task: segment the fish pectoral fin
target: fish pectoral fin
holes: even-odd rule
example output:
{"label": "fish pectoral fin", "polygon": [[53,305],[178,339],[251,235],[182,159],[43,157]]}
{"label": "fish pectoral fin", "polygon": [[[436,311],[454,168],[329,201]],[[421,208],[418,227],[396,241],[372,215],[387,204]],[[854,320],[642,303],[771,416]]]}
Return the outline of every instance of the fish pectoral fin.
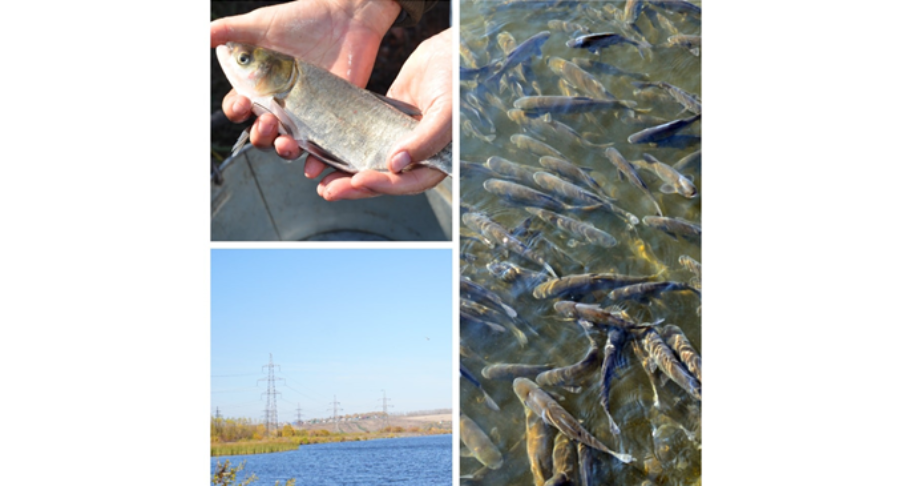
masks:
{"label": "fish pectoral fin", "polygon": [[233,146],[231,152],[232,154],[236,154],[246,143],[249,139],[250,133],[250,127],[243,130],[238,139]]}
{"label": "fish pectoral fin", "polygon": [[312,141],[307,141],[304,147],[308,152],[334,168],[345,172],[354,173],[358,172],[358,169],[351,164],[341,159]]}
{"label": "fish pectoral fin", "polygon": [[407,115],[413,117],[421,117],[423,114],[420,109],[408,103],[369,91],[382,101],[390,106]]}
{"label": "fish pectoral fin", "polygon": [[672,194],[676,192],[676,191],[675,187],[670,184],[667,183],[660,186],[659,189],[663,194]]}

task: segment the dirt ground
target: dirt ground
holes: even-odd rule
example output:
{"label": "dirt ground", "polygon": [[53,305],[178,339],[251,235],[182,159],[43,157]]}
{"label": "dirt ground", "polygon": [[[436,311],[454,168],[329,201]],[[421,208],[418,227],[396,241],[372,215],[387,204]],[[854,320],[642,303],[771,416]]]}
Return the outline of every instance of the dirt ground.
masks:
{"label": "dirt ground", "polygon": [[[418,427],[422,430],[427,430],[430,428],[452,429],[452,413],[445,414],[410,416],[390,416],[388,424],[392,427],[403,427],[403,429],[408,430],[412,427]],[[384,426],[383,418],[379,417],[374,417],[355,421],[342,421],[338,423],[340,432],[348,433],[361,432],[375,432],[381,430]],[[331,432],[335,432],[335,428],[333,423],[307,423],[294,428],[309,430],[320,429],[327,430]]]}

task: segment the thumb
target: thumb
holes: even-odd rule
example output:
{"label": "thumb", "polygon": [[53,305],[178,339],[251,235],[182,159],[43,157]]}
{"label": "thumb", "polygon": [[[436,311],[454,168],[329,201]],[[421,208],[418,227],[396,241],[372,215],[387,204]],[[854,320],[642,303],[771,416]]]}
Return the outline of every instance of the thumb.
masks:
{"label": "thumb", "polygon": [[396,144],[388,157],[388,166],[392,172],[399,173],[406,167],[415,162],[419,162],[428,158],[437,153],[452,141],[452,103],[443,103],[439,105],[435,105],[428,111],[410,135]]}
{"label": "thumb", "polygon": [[211,47],[215,47],[230,42],[234,42],[255,45],[259,45],[262,41],[264,37],[265,29],[261,29],[259,25],[268,25],[268,22],[260,24],[259,15],[265,14],[265,9],[258,9],[254,11],[246,14],[222,18],[214,21],[210,24],[211,34]]}

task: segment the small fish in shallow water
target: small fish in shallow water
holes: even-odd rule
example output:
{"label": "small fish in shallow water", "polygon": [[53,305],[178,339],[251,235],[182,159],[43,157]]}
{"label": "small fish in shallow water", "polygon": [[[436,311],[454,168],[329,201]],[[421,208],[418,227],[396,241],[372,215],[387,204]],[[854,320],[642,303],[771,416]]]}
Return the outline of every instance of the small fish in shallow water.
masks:
{"label": "small fish in shallow water", "polygon": [[507,283],[522,283],[529,289],[552,278],[546,273],[535,272],[518,266],[511,262],[495,261],[487,264],[487,268],[492,275]]}
{"label": "small fish in shallow water", "polygon": [[560,297],[570,295],[578,296],[601,290],[608,290],[632,284],[650,281],[656,278],[656,275],[646,276],[636,276],[608,273],[589,273],[587,274],[569,275],[546,282],[536,287],[533,294],[536,299],[543,299]]}
{"label": "small fish in shallow water", "polygon": [[566,45],[571,48],[582,48],[599,55],[602,49],[616,45],[623,44],[628,44],[637,48],[642,58],[644,57],[644,50],[653,47],[645,42],[637,42],[622,35],[609,32],[604,33],[588,34],[566,42]]}
{"label": "small fish in shallow water", "polygon": [[460,362],[460,372],[463,377],[471,383],[475,385],[483,394],[485,401],[486,406],[492,410],[499,411],[499,407],[494,400],[483,387],[474,375]]}
{"label": "small fish in shallow water", "polygon": [[[599,99],[583,96],[530,96],[517,99],[513,104],[515,108],[520,109],[528,116],[540,116],[546,114],[576,114],[609,110],[632,110],[633,104],[617,100]],[[557,155],[547,154],[563,158],[562,154]]]}
{"label": "small fish in shallow water", "polygon": [[594,343],[589,349],[586,355],[578,362],[571,365],[553,369],[544,372],[538,375],[534,381],[541,386],[577,386],[586,378],[591,375],[599,368],[601,363],[600,356],[600,348]]}
{"label": "small fish in shallow water", "polygon": [[626,160],[619,151],[610,146],[604,153],[606,157],[614,166],[620,175],[626,179],[634,186],[643,192],[653,203],[656,208],[658,215],[662,216],[662,211],[659,205],[653,197],[648,188],[638,174],[636,169]]}
{"label": "small fish in shallow water", "polygon": [[689,240],[694,240],[698,241],[701,237],[701,224],[691,222],[681,218],[674,218],[651,216],[644,216],[643,223],[648,226],[665,232],[675,238],[679,236],[683,237]]}
{"label": "small fish in shallow water", "polygon": [[554,157],[545,156],[540,158],[539,162],[542,167],[564,179],[596,192],[598,194],[611,199],[609,195],[591,175],[586,170],[579,167],[567,160]]}
{"label": "small fish in shallow water", "polygon": [[619,427],[615,422],[609,408],[609,395],[611,387],[611,383],[618,361],[618,353],[626,340],[626,333],[618,328],[611,328],[607,335],[607,340],[604,347],[604,356],[600,370],[599,387],[600,403],[609,420],[610,430],[614,435],[619,435],[620,431]]}
{"label": "small fish in shallow water", "polygon": [[460,416],[460,436],[463,442],[469,450],[473,453],[475,458],[484,465],[491,469],[499,469],[503,464],[503,456],[491,440],[477,424],[466,415],[461,413]]}
{"label": "small fish in shallow water", "polygon": [[697,96],[687,92],[675,86],[665,82],[632,82],[633,85],[640,89],[655,88],[661,89],[665,91],[688,111],[695,114],[700,114],[702,110],[702,106],[700,100]]}
{"label": "small fish in shallow water", "polygon": [[491,240],[496,244],[508,249],[526,259],[544,267],[553,277],[558,276],[551,266],[547,263],[545,259],[509,233],[506,229],[483,214],[474,211],[469,212],[462,216],[462,222],[470,228],[480,233]]}
{"label": "small fish in shallow water", "polygon": [[563,216],[552,212],[537,208],[526,208],[527,211],[536,215],[547,223],[554,225],[561,229],[578,238],[582,238],[586,242],[599,245],[605,248],[611,248],[617,244],[616,239],[611,235],[598,229],[592,225]]}
{"label": "small fish in shallow water", "polygon": [[600,324],[606,326],[611,326],[630,331],[656,326],[664,321],[661,319],[651,323],[638,323],[627,318],[624,314],[606,309],[598,305],[584,304],[571,301],[559,301],[554,304],[554,309],[564,317],[582,319],[592,323]]}
{"label": "small fish in shallow water", "polygon": [[649,329],[645,332],[642,342],[643,348],[659,369],[669,378],[684,390],[697,400],[701,400],[701,384],[687,369],[675,355],[672,350],[663,340],[655,329]]}
{"label": "small fish in shallow water", "polygon": [[638,144],[660,143],[675,136],[679,132],[701,118],[701,114],[697,114],[688,118],[676,120],[642,130],[629,136],[627,140],[629,143]]}
{"label": "small fish in shallow water", "polygon": [[535,485],[543,486],[553,470],[552,458],[553,444],[553,429],[550,425],[545,423],[541,416],[523,404],[525,412],[526,434],[526,449]]}
{"label": "small fish in shallow water", "polygon": [[517,313],[514,309],[502,301],[502,299],[495,293],[464,276],[460,276],[460,290],[461,294],[466,294],[474,299],[482,299],[490,302],[500,307],[506,312],[509,317],[516,317]]}
{"label": "small fish in shallow water", "polygon": [[695,56],[699,56],[702,40],[700,35],[687,35],[677,34],[669,37],[664,45],[666,47],[679,47],[687,50]]}
{"label": "small fish in shallow water", "polygon": [[663,181],[663,185],[659,188],[662,193],[667,194],[677,193],[686,198],[692,198],[697,196],[697,191],[690,178],[683,175],[670,166],[660,161],[651,155],[645,153],[642,160],[633,162],[637,167],[654,173]]}
{"label": "small fish in shallow water", "polygon": [[520,377],[533,379],[540,374],[554,368],[550,365],[507,364],[501,363],[486,366],[481,371],[482,376],[488,379],[497,380],[513,380]]}
{"label": "small fish in shallow water", "polygon": [[671,325],[667,325],[660,329],[660,333],[666,343],[678,357],[688,370],[698,381],[702,382],[701,362],[701,356],[691,344],[679,326]]}
{"label": "small fish in shallow water", "polygon": [[571,439],[585,444],[595,449],[608,453],[623,462],[628,463],[634,459],[628,454],[616,453],[603,444],[589,432],[568,412],[536,384],[526,378],[517,378],[513,383],[513,389],[522,403],[542,418],[544,422],[550,424]]}
{"label": "small fish in shallow water", "polygon": [[574,483],[577,473],[577,454],[576,443],[571,440],[564,434],[558,434],[554,440],[553,455],[553,466],[554,475],[545,482],[543,486],[566,486]]}
{"label": "small fish in shallow water", "polygon": [[635,284],[617,288],[611,291],[607,294],[607,298],[613,300],[632,300],[643,301],[651,297],[664,292],[683,291],[690,291],[695,293],[700,297],[700,291],[686,283],[666,281],[667,282],[647,282]]}

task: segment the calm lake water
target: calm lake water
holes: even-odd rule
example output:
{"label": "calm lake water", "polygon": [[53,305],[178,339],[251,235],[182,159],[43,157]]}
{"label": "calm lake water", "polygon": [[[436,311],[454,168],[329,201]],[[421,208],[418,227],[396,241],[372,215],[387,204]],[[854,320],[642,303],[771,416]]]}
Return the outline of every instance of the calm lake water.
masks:
{"label": "calm lake water", "polygon": [[[664,215],[700,224],[703,192],[700,161],[684,164],[681,173],[692,178],[698,194],[693,198],[662,190],[663,181],[652,171],[637,169],[651,195],[618,177],[616,168],[604,154],[609,144],[630,161],[641,161],[646,153],[671,166],[700,149],[701,121],[697,121],[663,144],[632,144],[627,138],[645,128],[694,115],[659,87],[639,89],[634,82],[667,82],[699,98],[701,94],[701,52],[665,45],[672,34],[701,35],[699,17],[649,6],[647,0],[633,27],[624,21],[625,1],[565,2],[502,2],[463,0],[461,6],[462,67],[477,68],[506,58],[504,46],[519,45],[542,31],[550,31],[541,53],[529,56],[530,65],[508,70],[501,85],[492,87],[485,76],[461,83],[462,114],[461,160],[479,164],[461,172],[462,213],[478,211],[509,230],[522,229],[520,239],[547,261],[560,276],[590,273],[612,273],[701,286],[698,277],[678,262],[682,255],[701,262],[700,238],[676,238],[644,223],[644,217],[657,215],[657,204]],[[462,224],[461,251],[468,256],[461,261],[461,275],[495,292],[520,315],[515,325],[526,331],[527,343],[521,345],[510,332],[498,332],[472,322],[461,324],[462,361],[501,409],[490,411],[480,390],[464,379],[461,384],[461,408],[489,437],[503,455],[503,466],[486,472],[475,458],[461,458],[461,475],[480,474],[480,484],[535,485],[526,445],[524,408],[512,388],[512,379],[486,379],[480,371],[491,363],[515,363],[563,367],[582,360],[592,342],[576,321],[565,319],[553,309],[556,301],[565,300],[619,307],[636,321],[677,325],[697,351],[702,354],[700,296],[692,291],[666,292],[646,301],[612,300],[605,290],[584,295],[537,299],[529,283],[505,281],[487,269],[491,262],[509,262],[534,272],[542,272],[541,266],[497,245],[492,249],[475,230]],[[701,484],[700,402],[670,380],[664,383],[659,369],[653,373],[660,405],[654,406],[654,388],[631,344],[643,335],[634,332],[618,351],[623,361],[610,382],[609,409],[621,432],[615,436],[599,400],[600,373],[597,369],[580,381],[580,391],[558,386],[542,386],[562,407],[611,450],[634,456],[628,465],[603,452],[593,451],[588,484],[646,485],[651,484]],[[535,152],[518,147],[510,137],[527,134],[551,146],[575,165],[586,170],[614,200],[614,204],[642,220],[638,225],[605,211],[556,211],[609,233],[617,242],[609,248],[592,244],[530,214],[525,203],[512,202],[484,187],[489,178],[511,181],[545,193],[551,192],[527,177],[518,178],[482,171],[489,157],[499,156],[533,171],[546,171]],[[566,125],[598,148],[550,134],[531,124],[514,121],[507,113],[522,96],[592,96],[605,90],[610,97],[628,102],[636,110],[608,109],[584,113],[553,113],[551,119]],[[621,33],[645,46],[640,49],[628,43],[605,47],[600,55],[567,46],[567,41],[586,33]],[[547,61],[555,58],[577,63],[604,87],[588,92],[564,83]],[[589,335],[603,352],[608,330],[598,325]],[[589,62],[601,62],[618,70],[596,65]]]}
{"label": "calm lake water", "polygon": [[444,486],[452,484],[452,444],[450,435],[419,437],[311,445],[301,446],[298,450],[267,454],[212,457],[210,475],[214,472],[217,461],[230,460],[233,466],[246,460],[245,467],[238,479],[243,479],[254,473],[258,478],[254,485],[271,486],[279,479],[282,484],[295,477],[297,486],[360,485],[379,485],[384,484],[401,485]]}

